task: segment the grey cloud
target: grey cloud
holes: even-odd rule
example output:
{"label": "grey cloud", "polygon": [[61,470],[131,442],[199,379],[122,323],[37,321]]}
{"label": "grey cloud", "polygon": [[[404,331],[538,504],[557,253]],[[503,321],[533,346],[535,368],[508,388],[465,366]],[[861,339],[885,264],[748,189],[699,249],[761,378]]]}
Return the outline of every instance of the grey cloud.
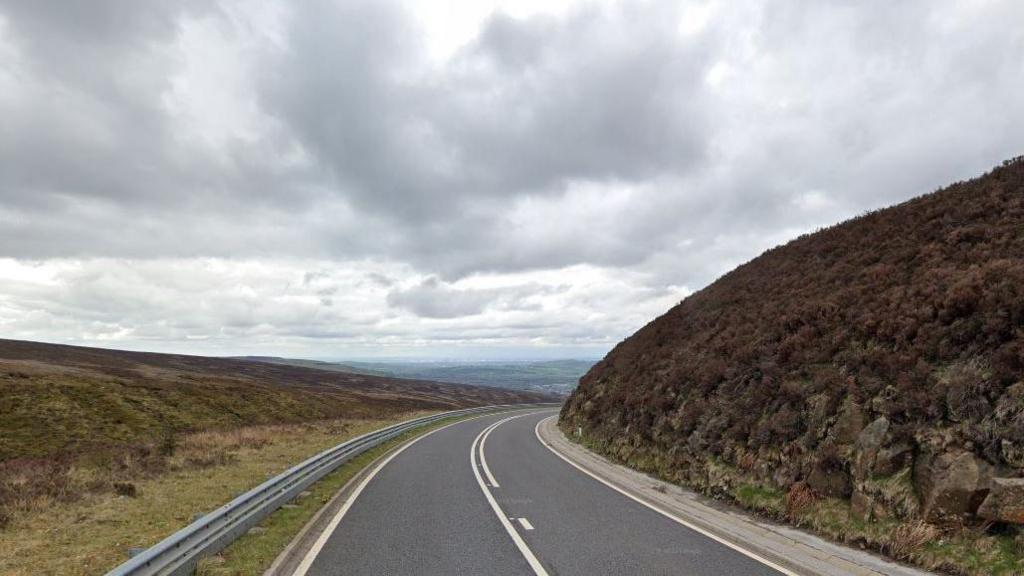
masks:
{"label": "grey cloud", "polygon": [[[337,286],[330,306],[324,306],[318,285],[304,284],[308,266],[273,260],[246,261],[191,259],[148,261],[103,259],[86,261],[54,260],[37,263],[0,261],[0,304],[6,337],[159,350],[235,354],[258,351],[336,357],[341,349],[392,350],[404,351],[428,342],[431,347],[484,345],[506,350],[511,346],[559,345],[592,348],[610,345],[622,332],[637,328],[662,307],[648,302],[649,292],[625,282],[612,289],[599,282],[565,284],[561,282],[513,283],[489,289],[459,288],[431,278],[411,285],[401,297],[383,289],[367,290],[363,279],[367,273],[396,274],[380,264],[320,262],[318,284]],[[388,313],[396,296],[425,314],[483,309],[483,313],[420,321],[404,307],[396,314]],[[548,307],[568,298],[573,304],[555,314]]]}
{"label": "grey cloud", "polygon": [[[486,23],[478,38],[439,70],[432,70],[417,56],[425,51],[410,23],[391,4],[378,2],[315,2],[292,19],[292,46],[270,70],[264,85],[264,105],[293,128],[301,141],[328,168],[337,185],[363,209],[384,214],[419,233],[430,233],[433,222],[450,220],[478,199],[561,193],[571,180],[637,179],[687,170],[703,157],[706,138],[699,81],[708,56],[700,45],[680,45],[675,39],[673,10],[651,6],[614,15],[598,9],[578,10],[566,19],[534,18],[519,22],[498,13]],[[331,32],[342,27],[351,31],[343,36]]]}
{"label": "grey cloud", "polygon": [[489,309],[508,311],[538,311],[543,308],[536,298],[566,291],[566,286],[550,286],[533,283],[495,288],[457,288],[436,277],[428,277],[417,284],[406,288],[394,288],[387,294],[387,304],[395,308],[405,309],[423,318],[447,319],[478,315]]}
{"label": "grey cloud", "polygon": [[395,284],[395,280],[383,274],[375,272],[366,274],[366,278],[371,282],[379,286],[387,288],[392,286]]}
{"label": "grey cloud", "polygon": [[499,292],[493,290],[463,289],[452,288],[443,284],[435,276],[409,288],[392,290],[387,297],[387,303],[393,307],[406,309],[421,317],[432,318],[453,318],[481,314],[493,300],[498,296]]}
{"label": "grey cloud", "polygon": [[[107,0],[74,7],[34,0],[0,0],[0,256],[19,258],[123,258],[140,261],[207,257],[388,262],[397,268],[361,275],[357,288],[391,295],[377,317],[398,323],[411,314],[452,322],[454,331],[497,314],[540,313],[531,289],[460,289],[458,280],[482,274],[556,270],[582,264],[630,275],[629,293],[659,304],[666,290],[699,288],[735,264],[802,232],[966,178],[1024,150],[1024,110],[1016,103],[1024,89],[1024,4],[1010,0],[976,3],[924,1],[847,3],[801,0],[718,3],[705,27],[683,35],[676,26],[687,3],[580,4],[559,15],[518,19],[496,12],[448,61],[430,61],[420,26],[401,3],[344,0],[282,3],[281,35],[246,17],[264,4],[208,0],[172,4]],[[188,131],[192,119],[172,105],[178,75],[206,62],[188,62],[179,45],[195,22],[205,23],[243,60],[228,111],[253,108],[254,132],[228,130],[214,145]],[[347,294],[332,279],[304,269],[287,280],[304,288],[301,306],[254,319],[252,300],[229,305],[224,325],[261,330],[273,322],[296,334],[306,321],[310,334],[341,333],[332,323],[369,321],[341,316]],[[105,325],[116,322],[110,292],[145,325],[153,291],[123,288],[92,270],[60,313]],[[619,322],[604,320],[602,335],[642,324],[647,308]],[[193,46],[212,60],[222,45]],[[173,310],[183,318],[179,334],[191,330],[186,311]],[[181,269],[169,271],[164,282],[180,282]],[[591,320],[560,310],[580,324]],[[563,326],[560,337],[578,338]]]}
{"label": "grey cloud", "polygon": [[[622,237],[622,230],[602,230],[603,243],[568,242],[561,246],[532,246],[501,218],[511,204],[525,198],[559,198],[571,182],[615,180],[628,182],[691,169],[704,155],[705,139],[699,77],[708,54],[699,43],[678,44],[672,26],[674,9],[575,10],[566,18],[535,18],[520,22],[499,14],[487,21],[479,37],[440,69],[424,68],[417,31],[398,7],[389,3],[321,2],[302,5],[289,19],[287,50],[268,50],[255,89],[265,112],[276,124],[266,142],[232,142],[225,162],[176,133],[176,119],[159,104],[180,64],[169,52],[176,22],[201,10],[178,13],[163,9],[127,18],[131,29],[107,39],[103,17],[86,33],[70,34],[68,42],[88,48],[78,69],[98,69],[102,88],[58,67],[44,75],[28,39],[57,34],[67,23],[60,14],[23,9],[19,2],[5,13],[27,58],[25,93],[0,139],[6,162],[0,181],[3,250],[9,255],[39,257],[70,256],[316,255],[343,258],[366,256],[394,258],[452,278],[480,270],[536,269],[588,261],[614,265],[633,263],[651,244]],[[312,159],[307,167],[282,167],[278,140],[294,144]],[[74,97],[69,105],[37,106],[55,85]],[[216,7],[207,6],[207,18],[216,18]]]}
{"label": "grey cloud", "polygon": [[[101,197],[124,203],[160,201],[161,197],[182,194],[173,184],[194,183],[195,172],[205,170],[200,157],[177,157],[169,133],[170,120],[161,108],[161,95],[167,87],[174,62],[163,46],[176,36],[179,17],[193,9],[188,2],[160,5],[117,0],[104,0],[85,4],[65,5],[47,2],[5,1],[0,6],[18,58],[5,64],[15,70],[20,83],[11,98],[0,137],[0,197],[11,203],[47,203],[46,209],[63,206],[63,197]],[[185,160],[190,165],[178,166],[174,160]],[[162,186],[165,179],[171,187]]]}
{"label": "grey cloud", "polygon": [[303,285],[308,286],[318,283],[320,281],[328,279],[329,275],[323,271],[307,271],[303,276]]}

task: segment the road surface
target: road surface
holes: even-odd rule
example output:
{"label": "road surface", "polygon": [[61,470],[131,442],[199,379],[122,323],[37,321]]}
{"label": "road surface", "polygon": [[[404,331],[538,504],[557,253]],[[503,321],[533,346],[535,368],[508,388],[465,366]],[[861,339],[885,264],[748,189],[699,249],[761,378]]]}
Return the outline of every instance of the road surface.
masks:
{"label": "road surface", "polygon": [[497,414],[460,422],[420,438],[389,460],[342,509],[309,554],[297,574],[319,576],[405,574],[448,575],[593,575],[597,574],[776,575],[780,572],[746,554],[694,531],[618,493],[570,465],[542,444],[534,432],[539,421],[556,413],[552,410]]}

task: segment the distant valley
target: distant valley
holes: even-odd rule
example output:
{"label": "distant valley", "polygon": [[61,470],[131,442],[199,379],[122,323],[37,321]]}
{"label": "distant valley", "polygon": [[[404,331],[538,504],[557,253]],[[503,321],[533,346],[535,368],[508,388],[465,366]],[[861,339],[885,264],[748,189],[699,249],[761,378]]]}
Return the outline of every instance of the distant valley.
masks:
{"label": "distant valley", "polygon": [[335,362],[268,357],[244,357],[249,360],[357,374],[504,388],[561,395],[568,395],[576,386],[579,380],[593,365],[595,361],[574,359],[542,361],[503,361],[481,362],[440,361],[376,362],[348,361]]}

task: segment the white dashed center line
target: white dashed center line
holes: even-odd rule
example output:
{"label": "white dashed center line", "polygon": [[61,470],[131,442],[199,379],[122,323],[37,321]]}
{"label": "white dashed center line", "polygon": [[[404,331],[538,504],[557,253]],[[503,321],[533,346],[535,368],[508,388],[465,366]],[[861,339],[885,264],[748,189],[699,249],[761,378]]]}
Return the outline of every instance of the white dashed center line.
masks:
{"label": "white dashed center line", "polygon": [[518,521],[523,528],[525,530],[529,531],[534,529],[534,528],[530,522],[525,518],[519,517]]}

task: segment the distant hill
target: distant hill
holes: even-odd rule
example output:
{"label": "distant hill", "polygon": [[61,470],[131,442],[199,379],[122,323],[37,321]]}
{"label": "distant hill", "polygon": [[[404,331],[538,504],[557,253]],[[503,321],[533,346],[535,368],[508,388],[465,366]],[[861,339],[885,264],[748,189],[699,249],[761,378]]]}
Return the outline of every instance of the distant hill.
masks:
{"label": "distant hill", "polygon": [[290,366],[304,367],[353,374],[359,374],[383,376],[389,376],[386,372],[357,367],[351,363],[343,363],[315,360],[299,359],[265,356],[241,356],[236,359],[247,360]]}
{"label": "distant hill", "polygon": [[1024,162],[1016,158],[985,175],[797,239],[744,264],[688,298],[622,342],[588,372],[561,412],[562,428],[621,461],[712,493],[743,482],[789,492],[802,485],[819,495],[850,499],[856,516],[968,520],[978,515],[999,522],[1021,522],[1004,503],[1024,501],[1024,489],[992,478],[1024,474]]}
{"label": "distant hill", "polygon": [[472,362],[363,362],[349,361],[338,363],[308,360],[260,357],[245,357],[253,360],[359,374],[407,378],[539,392],[566,396],[576,385],[581,377],[595,362],[573,359],[545,361]]}
{"label": "distant hill", "polygon": [[157,442],[178,432],[261,424],[295,422],[338,417],[382,419],[413,410],[444,410],[470,406],[551,400],[549,396],[528,392],[336,372],[244,360],[109,350],[0,339],[0,461],[27,456],[38,457],[112,446]]}

